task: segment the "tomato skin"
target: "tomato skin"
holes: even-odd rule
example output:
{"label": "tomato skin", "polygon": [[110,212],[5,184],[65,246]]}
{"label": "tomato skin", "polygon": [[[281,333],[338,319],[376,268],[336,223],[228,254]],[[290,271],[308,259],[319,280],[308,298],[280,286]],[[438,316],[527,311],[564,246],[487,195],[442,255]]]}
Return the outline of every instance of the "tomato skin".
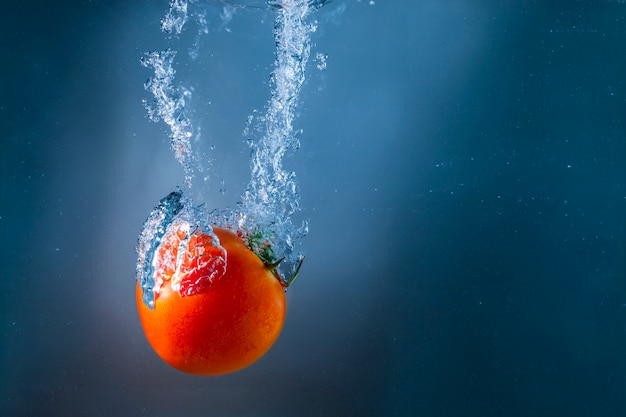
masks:
{"label": "tomato skin", "polygon": [[226,272],[197,294],[182,296],[171,288],[170,281],[165,281],[156,297],[153,311],[142,302],[142,290],[138,282],[136,289],[136,298],[139,314],[146,337],[157,354],[171,366],[184,372],[200,375],[218,375],[233,372],[249,366],[267,352],[279,336],[285,319],[286,303],[284,288],[280,281],[237,235],[227,229],[213,228],[226,252]]}

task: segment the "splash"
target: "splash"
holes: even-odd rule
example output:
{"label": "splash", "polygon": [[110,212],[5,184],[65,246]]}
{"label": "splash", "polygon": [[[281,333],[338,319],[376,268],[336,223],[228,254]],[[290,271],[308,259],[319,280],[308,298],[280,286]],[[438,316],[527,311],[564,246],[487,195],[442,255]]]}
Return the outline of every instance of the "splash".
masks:
{"label": "splash", "polygon": [[191,92],[183,87],[175,87],[173,83],[175,72],[172,66],[176,52],[168,49],[160,52],[147,52],[141,60],[142,66],[154,68],[154,75],[146,82],[145,87],[154,97],[153,102],[143,101],[151,121],[157,122],[162,119],[170,129],[170,141],[171,147],[178,162],[183,166],[185,173],[185,184],[190,187],[193,173],[193,157],[191,146],[192,131],[191,122],[185,113],[185,99],[191,96]]}
{"label": "splash", "polygon": [[153,209],[144,223],[138,242],[137,251],[138,255],[137,270],[137,277],[142,290],[144,304],[153,310],[155,300],[154,291],[159,285],[155,281],[155,276],[156,266],[148,260],[155,259],[155,254],[169,226],[184,207],[184,203],[182,193],[178,192],[172,192],[160,201],[159,205]]}
{"label": "splash", "polygon": [[[226,270],[227,258],[225,249],[221,245],[219,239],[210,226],[206,226],[203,214],[198,207],[194,207],[181,190],[177,190],[163,198],[150,214],[144,223],[138,242],[137,250],[138,258],[136,275],[142,290],[142,301],[149,309],[154,309],[156,297],[166,280],[170,281],[172,289],[182,296],[187,296],[199,293],[208,288],[213,280],[223,276]],[[206,251],[207,246],[211,249]]]}
{"label": "splash", "polygon": [[[226,0],[218,0],[223,4],[244,9],[251,9],[274,8],[280,8],[289,7],[290,1],[286,0],[268,0],[264,1],[260,0],[240,0],[236,1]],[[314,8],[318,8],[331,1],[332,0],[309,0],[305,2],[311,7]]]}
{"label": "splash", "polygon": [[170,7],[166,15],[161,22],[161,30],[168,34],[173,32],[177,34],[181,33],[184,25],[187,21],[188,17],[187,12],[188,8],[188,4],[186,0],[174,0],[170,2]]}
{"label": "splash", "polygon": [[[296,243],[309,231],[306,221],[296,227],[291,217],[300,210],[296,174],[283,168],[283,157],[300,146],[294,125],[299,93],[305,81],[305,71],[311,50],[310,37],[317,27],[309,21],[310,12],[322,6],[329,0],[261,0],[233,1],[220,0],[222,7],[220,17],[224,30],[239,9],[266,9],[275,13],[274,27],[275,53],[274,68],[270,75],[270,97],[263,115],[256,120],[256,129],[246,129],[251,151],[251,178],[237,210],[213,211],[201,215],[211,224],[237,226],[250,236],[251,247],[256,241],[264,248],[270,246],[273,259],[285,258],[282,267],[295,271],[303,257],[295,252]],[[154,69],[154,74],[144,86],[154,97],[154,101],[144,103],[151,121],[163,121],[169,126],[171,147],[185,174],[185,186],[191,190],[194,174],[200,165],[192,147],[194,128],[184,109],[193,89],[175,84],[174,59],[177,53],[170,48],[163,51],[146,53],[142,60],[143,66]],[[209,32],[206,16],[208,8],[196,1],[172,0],[168,11],[161,23],[162,30],[173,38],[180,35],[188,21],[194,21],[199,27],[195,40],[189,49],[191,60],[198,58],[200,38]],[[168,213],[167,209],[157,207],[151,216],[162,216]],[[318,54],[316,58],[320,70],[325,67],[325,56]],[[246,125],[253,123],[251,116]],[[145,247],[155,246],[153,241]],[[160,222],[152,219],[156,226]]]}
{"label": "splash", "polygon": [[265,116],[261,119],[263,136],[256,142],[251,142],[252,153],[251,164],[251,179],[243,200],[243,207],[240,226],[265,235],[279,258],[286,257],[288,262],[295,265],[296,260],[293,255],[294,243],[307,233],[307,223],[295,228],[290,218],[300,208],[295,173],[284,169],[282,163],[286,151],[299,147],[299,142],[294,132],[293,123],[298,102],[297,98],[305,79],[305,71],[310,52],[310,34],[317,28],[305,20],[311,8],[307,0],[287,0],[280,2],[274,27],[274,35],[276,47],[276,57],[271,78],[271,96]]}

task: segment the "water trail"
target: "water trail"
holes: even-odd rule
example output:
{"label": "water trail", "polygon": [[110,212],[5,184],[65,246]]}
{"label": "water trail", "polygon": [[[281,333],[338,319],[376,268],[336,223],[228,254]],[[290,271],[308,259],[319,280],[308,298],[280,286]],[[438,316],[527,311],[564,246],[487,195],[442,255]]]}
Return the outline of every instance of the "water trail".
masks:
{"label": "water trail", "polygon": [[[295,243],[308,232],[306,221],[296,227],[292,221],[292,215],[300,210],[295,173],[284,169],[282,160],[286,153],[299,148],[299,142],[293,126],[300,91],[305,81],[305,69],[310,55],[310,35],[317,27],[307,20],[311,11],[324,5],[329,0],[242,0],[235,2],[220,0],[223,8],[221,18],[223,26],[233,18],[236,8],[247,9],[268,9],[275,13],[274,36],[276,49],[274,66],[270,79],[270,95],[265,114],[257,120],[258,125],[248,137],[251,150],[251,179],[237,211],[231,212],[218,211],[208,214],[209,221],[219,224],[229,223],[236,225],[252,234],[260,234],[265,242],[270,244],[277,259],[286,257],[285,265],[293,269],[298,262],[300,256],[294,253]],[[185,185],[190,191],[195,171],[202,171],[200,157],[193,152],[192,143],[194,132],[191,121],[185,113],[186,100],[191,99],[191,89],[174,83],[175,70],[173,66],[177,51],[167,49],[162,51],[145,53],[141,64],[154,70],[154,75],[146,82],[145,87],[155,98],[151,101],[144,101],[150,119],[156,122],[162,120],[169,126],[171,146],[177,160],[183,167],[185,175]],[[199,37],[208,32],[206,19],[207,7],[195,1],[171,0],[168,11],[161,23],[161,29],[175,39],[181,34],[186,23],[192,21],[200,27],[194,43],[188,51],[193,61],[199,53]],[[325,66],[325,59],[318,57],[318,67]]]}
{"label": "water trail", "polygon": [[257,142],[251,141],[252,154],[251,159],[251,179],[243,198],[241,226],[251,231],[260,231],[270,242],[278,258],[286,256],[288,262],[295,262],[293,251],[295,241],[308,232],[306,223],[296,228],[290,218],[299,208],[299,199],[294,172],[283,169],[282,161],[286,152],[299,147],[299,142],[294,132],[293,123],[298,102],[298,96],[305,79],[305,70],[310,52],[310,33],[315,30],[315,26],[307,22],[307,16],[310,10],[309,2],[305,0],[285,0],[269,2],[277,8],[274,29],[274,35],[276,47],[276,57],[271,78],[271,95],[266,112],[261,121],[262,136]]}
{"label": "water trail", "polygon": [[[191,97],[191,90],[181,85],[175,86],[174,81],[176,71],[173,67],[174,59],[177,52],[170,49],[145,53],[141,60],[141,65],[154,69],[154,75],[143,85],[154,97],[153,101],[144,100],[144,105],[147,109],[150,120],[154,122],[164,121],[170,129],[170,144],[176,159],[183,166],[185,177],[185,186],[190,189],[193,176],[196,159],[192,151],[191,140],[193,133],[191,121],[185,113],[185,101]],[[162,31],[169,34],[179,35],[188,19],[188,0],[172,0],[169,5],[169,10],[161,22]]]}
{"label": "water trail", "polygon": [[151,103],[144,99],[144,105],[147,109],[149,118],[154,122],[162,120],[170,127],[170,144],[177,160],[183,167],[185,172],[185,185],[190,187],[193,174],[193,165],[194,158],[191,147],[192,128],[191,122],[185,113],[185,99],[191,96],[191,92],[183,87],[176,87],[173,83],[175,72],[172,65],[176,52],[168,49],[163,51],[146,53],[141,61],[142,65],[154,68],[154,75],[145,83],[145,88],[152,93],[154,99]]}
{"label": "water trail", "polygon": [[188,8],[187,0],[172,0],[170,3],[169,9],[166,15],[161,22],[161,29],[166,33],[170,33],[181,34],[184,24],[187,22],[188,16],[187,12]]}

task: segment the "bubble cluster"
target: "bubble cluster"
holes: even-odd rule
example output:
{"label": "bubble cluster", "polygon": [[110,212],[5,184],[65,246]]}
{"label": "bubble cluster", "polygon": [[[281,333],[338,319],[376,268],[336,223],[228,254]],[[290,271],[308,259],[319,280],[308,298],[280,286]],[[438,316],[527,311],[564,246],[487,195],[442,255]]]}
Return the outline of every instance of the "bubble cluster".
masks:
{"label": "bubble cluster", "polygon": [[187,186],[191,184],[194,157],[192,153],[191,145],[192,131],[191,122],[185,113],[185,99],[191,96],[191,92],[183,87],[175,87],[174,82],[175,71],[172,65],[177,52],[168,49],[160,52],[155,51],[146,53],[141,60],[142,66],[154,68],[154,75],[145,83],[145,87],[154,97],[153,101],[144,100],[144,105],[147,109],[149,118],[154,122],[162,120],[170,127],[170,141],[171,147],[177,160],[184,167]]}
{"label": "bubble cluster", "polygon": [[213,231],[211,224],[201,207],[194,207],[181,190],[176,190],[161,200],[145,221],[137,245],[138,260],[137,265],[137,279],[142,290],[142,301],[149,309],[154,309],[155,299],[165,281],[169,281],[172,289],[182,296],[188,296],[203,291],[217,278],[221,277],[226,271],[227,255],[218,237]]}
{"label": "bubble cluster", "polygon": [[177,191],[171,193],[160,201],[160,202],[152,211],[144,223],[142,230],[138,240],[137,249],[138,258],[137,267],[137,277],[142,290],[144,304],[153,310],[155,301],[154,290],[157,285],[155,281],[155,275],[156,267],[152,261],[155,257],[155,253],[167,231],[168,226],[184,207],[183,197],[181,192]]}
{"label": "bubble cluster", "polygon": [[277,12],[274,28],[274,35],[276,47],[276,57],[271,78],[271,95],[265,115],[261,119],[261,129],[262,135],[258,141],[251,141],[252,154],[251,161],[251,179],[247,190],[244,195],[241,226],[254,231],[260,230],[267,234],[278,257],[286,257],[288,262],[295,264],[299,256],[293,254],[294,242],[307,233],[307,223],[297,227],[292,223],[291,216],[300,209],[295,172],[284,170],[282,163],[285,153],[289,150],[299,147],[299,141],[294,132],[293,124],[299,93],[305,81],[305,71],[310,52],[310,35],[317,28],[306,20],[310,9],[309,2],[305,0],[283,0]]}
{"label": "bubble cluster", "polygon": [[[251,178],[236,211],[215,211],[209,216],[214,225],[229,222],[251,236],[261,236],[260,240],[270,245],[277,259],[285,258],[283,265],[293,270],[301,262],[301,256],[294,253],[296,242],[308,232],[307,222],[295,226],[291,216],[300,210],[298,190],[295,172],[284,169],[282,161],[286,153],[299,147],[299,141],[293,126],[300,91],[305,81],[305,71],[310,53],[310,36],[317,28],[308,19],[310,11],[322,6],[329,0],[266,0],[230,1],[222,0],[223,10],[220,16],[223,26],[232,19],[236,9],[256,8],[272,10],[275,14],[274,28],[275,54],[274,68],[270,75],[271,94],[264,114],[256,119],[258,126],[254,129],[247,129],[253,118],[248,119],[246,130],[251,150]],[[193,135],[192,123],[185,113],[185,103],[191,96],[191,89],[174,83],[175,70],[173,66],[176,51],[168,49],[162,51],[145,53],[141,64],[154,70],[154,75],[145,83],[145,88],[154,96],[154,100],[144,102],[152,121],[164,121],[170,129],[170,143],[176,158],[185,170],[185,186],[190,189],[197,157],[192,151],[191,142]],[[194,1],[172,0],[168,12],[161,22],[163,31],[174,36],[180,35],[187,21],[194,20],[200,28],[196,40],[188,52],[193,60],[199,53],[199,36],[208,33],[206,18],[206,5],[201,5]],[[159,222],[150,217],[167,215],[167,205],[164,201],[146,221]],[[317,56],[318,66],[325,66],[325,57]],[[158,239],[158,230],[152,239]],[[150,248],[154,244],[148,243],[146,247]]]}
{"label": "bubble cluster", "polygon": [[[237,7],[245,9],[255,9],[272,8],[277,9],[289,7],[291,2],[287,0],[220,0],[221,3],[234,7]],[[332,0],[309,0],[304,2],[310,7],[315,8],[321,7]]]}
{"label": "bubble cluster", "polygon": [[182,31],[184,25],[187,21],[187,14],[188,4],[186,0],[172,0],[168,11],[166,15],[161,22],[161,29],[166,33],[171,33],[180,34]]}

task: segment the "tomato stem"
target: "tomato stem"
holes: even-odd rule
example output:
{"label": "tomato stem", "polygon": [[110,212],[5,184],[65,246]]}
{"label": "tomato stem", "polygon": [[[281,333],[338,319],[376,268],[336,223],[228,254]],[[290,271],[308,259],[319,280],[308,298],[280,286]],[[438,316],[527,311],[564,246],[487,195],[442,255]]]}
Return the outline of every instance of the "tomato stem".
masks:
{"label": "tomato stem", "polygon": [[256,231],[248,236],[248,245],[253,252],[259,257],[264,264],[267,270],[271,271],[281,284],[285,288],[289,287],[297,277],[304,260],[304,256],[301,257],[294,273],[289,279],[284,279],[278,271],[278,266],[287,258],[284,256],[277,260],[271,244],[266,234],[270,234],[273,232],[256,230]]}
{"label": "tomato stem", "polygon": [[271,263],[269,262],[264,262],[266,268],[272,270],[274,270],[287,258],[283,256],[282,258],[276,261]]}
{"label": "tomato stem", "polygon": [[295,271],[294,275],[292,275],[290,279],[286,281],[282,280],[285,282],[285,287],[288,287],[294,282],[298,275],[301,267],[305,258],[305,256],[302,256]]}
{"label": "tomato stem", "polygon": [[276,277],[282,286],[286,288],[290,286],[295,280],[298,275],[302,265],[305,258],[306,257],[302,256],[299,262],[294,274],[288,279],[284,279],[280,274],[277,269],[280,263],[284,261],[285,257],[282,258],[275,262],[271,263],[264,262],[265,267],[272,272],[275,277]]}
{"label": "tomato stem", "polygon": [[276,278],[280,283],[285,289],[288,285],[287,280],[283,279],[279,272],[277,268],[281,262],[285,261],[285,257],[283,257],[277,261],[271,263],[264,261],[263,261],[265,268],[271,272]]}

